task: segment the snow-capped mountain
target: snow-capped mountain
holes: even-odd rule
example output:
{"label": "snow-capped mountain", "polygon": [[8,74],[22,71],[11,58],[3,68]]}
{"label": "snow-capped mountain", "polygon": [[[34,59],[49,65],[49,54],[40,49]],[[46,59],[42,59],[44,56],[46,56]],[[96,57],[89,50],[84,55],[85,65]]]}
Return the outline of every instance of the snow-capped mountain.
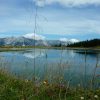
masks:
{"label": "snow-capped mountain", "polygon": [[75,39],[71,39],[69,40],[65,38],[63,38],[59,40],[46,40],[46,38],[44,36],[35,34],[35,36],[32,32],[31,34],[27,34],[19,37],[14,37],[0,38],[0,46],[35,46],[33,45],[38,46],[67,46],[67,45],[75,42],[79,42],[79,40]]}
{"label": "snow-capped mountain", "polygon": [[47,43],[46,42],[42,40],[38,40],[30,39],[23,37],[11,37],[7,38],[1,38],[0,41],[0,46],[35,46],[33,45],[40,46],[47,46]]}
{"label": "snow-capped mountain", "polygon": [[60,37],[59,42],[60,40],[63,46],[67,46],[69,44],[75,43],[80,41],[77,39],[69,39],[65,38],[61,38]]}
{"label": "snow-capped mountain", "polygon": [[32,33],[29,33],[22,36],[29,39],[40,40],[45,40],[45,37],[44,36]]}

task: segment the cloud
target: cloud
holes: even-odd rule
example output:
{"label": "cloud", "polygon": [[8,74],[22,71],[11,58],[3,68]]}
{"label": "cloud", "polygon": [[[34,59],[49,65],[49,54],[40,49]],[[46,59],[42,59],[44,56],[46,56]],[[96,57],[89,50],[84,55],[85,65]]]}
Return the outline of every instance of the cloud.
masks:
{"label": "cloud", "polygon": [[46,5],[51,5],[57,3],[66,7],[77,7],[91,5],[100,5],[100,0],[33,0],[36,4],[37,6],[42,7]]}
{"label": "cloud", "polygon": [[72,43],[79,42],[79,40],[77,39],[70,39],[70,40]]}
{"label": "cloud", "polygon": [[66,38],[60,38],[60,42],[61,41],[65,42],[69,40]]}
{"label": "cloud", "polygon": [[44,40],[46,38],[44,36],[32,33],[28,33],[28,34],[23,35],[23,37],[31,39],[40,40]]}
{"label": "cloud", "polygon": [[73,43],[78,42],[80,41],[77,39],[70,39],[64,38],[60,38],[60,41],[65,42],[71,41],[69,42]]}

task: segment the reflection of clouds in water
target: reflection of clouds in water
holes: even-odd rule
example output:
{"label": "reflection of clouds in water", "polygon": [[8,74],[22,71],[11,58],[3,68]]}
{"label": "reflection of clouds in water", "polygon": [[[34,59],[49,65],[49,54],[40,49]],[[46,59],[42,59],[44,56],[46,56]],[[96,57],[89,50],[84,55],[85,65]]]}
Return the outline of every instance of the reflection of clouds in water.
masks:
{"label": "reflection of clouds in water", "polygon": [[66,50],[63,51],[63,56],[68,55],[70,55],[70,57],[75,57],[75,53],[74,50],[67,50],[67,53]]}
{"label": "reflection of clouds in water", "polygon": [[72,50],[71,49],[70,54],[73,58],[75,56],[75,52]]}
{"label": "reflection of clouds in water", "polygon": [[44,51],[34,51],[36,52],[32,52],[24,53],[23,56],[25,56],[25,57],[33,59],[38,57],[45,56]]}

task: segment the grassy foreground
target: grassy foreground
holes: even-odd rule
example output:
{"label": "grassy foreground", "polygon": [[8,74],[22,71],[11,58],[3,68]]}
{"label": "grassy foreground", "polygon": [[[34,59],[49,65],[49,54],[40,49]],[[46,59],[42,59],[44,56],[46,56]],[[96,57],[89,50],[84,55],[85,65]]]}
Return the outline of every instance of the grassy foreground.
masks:
{"label": "grassy foreground", "polygon": [[75,88],[71,88],[71,87],[67,85],[67,86],[56,84],[49,84],[47,80],[45,80],[42,82],[38,84],[39,83],[34,84],[34,82],[27,80],[25,80],[19,79],[15,77],[8,74],[8,73],[1,70],[0,71],[0,100],[100,100],[100,89],[96,90],[92,90],[84,89],[80,87],[79,86]]}

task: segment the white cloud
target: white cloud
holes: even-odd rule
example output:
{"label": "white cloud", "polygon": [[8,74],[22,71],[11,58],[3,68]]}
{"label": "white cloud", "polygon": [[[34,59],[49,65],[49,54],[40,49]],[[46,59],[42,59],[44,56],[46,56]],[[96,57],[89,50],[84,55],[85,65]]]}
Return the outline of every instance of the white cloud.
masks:
{"label": "white cloud", "polygon": [[79,40],[77,39],[70,39],[64,38],[60,38],[60,41],[65,42],[71,42],[72,43],[79,42]]}
{"label": "white cloud", "polygon": [[23,35],[23,37],[31,39],[40,40],[44,40],[46,38],[44,36],[32,33],[28,33],[28,34]]}
{"label": "white cloud", "polygon": [[32,0],[35,1],[36,5],[40,7],[47,5],[51,5],[52,4],[57,3],[66,7],[75,7],[80,6],[93,5],[100,5],[100,0]]}
{"label": "white cloud", "polygon": [[61,41],[65,42],[69,40],[66,38],[60,38],[60,42]]}
{"label": "white cloud", "polygon": [[77,39],[70,39],[70,40],[72,43],[79,42],[79,40]]}

